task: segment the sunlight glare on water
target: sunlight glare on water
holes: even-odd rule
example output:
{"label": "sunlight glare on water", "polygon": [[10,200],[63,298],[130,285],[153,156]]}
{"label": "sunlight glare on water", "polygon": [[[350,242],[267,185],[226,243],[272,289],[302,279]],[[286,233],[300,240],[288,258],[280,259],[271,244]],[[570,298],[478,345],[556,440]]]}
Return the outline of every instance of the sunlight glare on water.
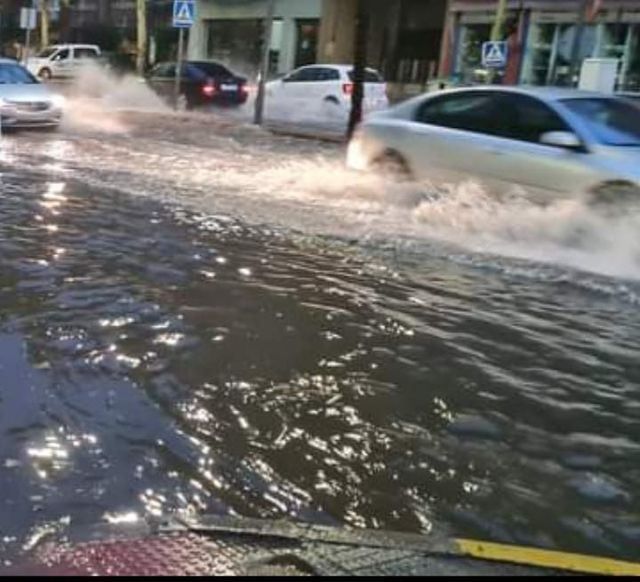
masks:
{"label": "sunlight glare on water", "polygon": [[22,135],[1,141],[0,250],[0,458],[0,514],[13,516],[2,535],[27,548],[62,530],[103,522],[126,524],[147,518],[199,512],[257,517],[290,517],[318,523],[453,534],[629,557],[638,551],[639,376],[639,217],[634,213],[605,216],[577,197],[541,207],[520,196],[497,199],[473,180],[453,187],[403,184],[345,170],[342,146],[272,136],[261,129],[196,114],[128,110],[103,97],[92,97],[90,118],[53,136]]}

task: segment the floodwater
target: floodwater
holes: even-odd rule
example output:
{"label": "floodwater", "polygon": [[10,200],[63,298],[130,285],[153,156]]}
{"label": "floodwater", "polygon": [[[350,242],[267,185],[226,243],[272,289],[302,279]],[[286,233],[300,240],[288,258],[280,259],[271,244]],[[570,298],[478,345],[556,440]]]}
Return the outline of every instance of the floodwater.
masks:
{"label": "floodwater", "polygon": [[129,522],[147,517],[200,512],[295,519],[320,523],[451,535],[634,558],[640,541],[640,216],[602,217],[576,199],[542,209],[520,199],[496,202],[473,182],[457,186],[444,197],[433,197],[425,187],[395,185],[344,170],[342,146],[276,136],[212,114],[173,115],[160,108],[128,113],[79,99],[60,133],[5,135],[0,143],[0,528],[4,559],[86,524]]}

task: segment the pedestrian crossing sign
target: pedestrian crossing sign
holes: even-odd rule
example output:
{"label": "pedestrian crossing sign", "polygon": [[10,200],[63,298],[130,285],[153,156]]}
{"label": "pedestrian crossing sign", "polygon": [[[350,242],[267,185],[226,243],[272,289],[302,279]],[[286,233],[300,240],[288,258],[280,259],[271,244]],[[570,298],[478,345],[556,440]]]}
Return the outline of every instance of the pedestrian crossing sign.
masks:
{"label": "pedestrian crossing sign", "polygon": [[189,28],[193,26],[195,19],[195,0],[174,0],[173,7],[173,28]]}
{"label": "pedestrian crossing sign", "polygon": [[482,63],[485,68],[504,68],[507,63],[508,49],[506,41],[490,41],[488,42],[484,42],[482,46]]}

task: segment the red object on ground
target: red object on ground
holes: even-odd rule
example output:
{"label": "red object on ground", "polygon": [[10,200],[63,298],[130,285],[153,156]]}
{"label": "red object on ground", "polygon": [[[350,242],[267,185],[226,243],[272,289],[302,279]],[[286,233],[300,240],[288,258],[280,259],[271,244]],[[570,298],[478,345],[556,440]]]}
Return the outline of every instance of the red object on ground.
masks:
{"label": "red object on ground", "polygon": [[237,566],[237,558],[243,555],[242,550],[234,551],[233,544],[218,541],[214,542],[204,536],[190,533],[177,533],[130,540],[90,542],[72,546],[60,546],[53,548],[43,548],[38,552],[36,560],[25,565],[0,571],[2,575],[76,576],[94,575],[101,576],[181,576],[238,575]]}

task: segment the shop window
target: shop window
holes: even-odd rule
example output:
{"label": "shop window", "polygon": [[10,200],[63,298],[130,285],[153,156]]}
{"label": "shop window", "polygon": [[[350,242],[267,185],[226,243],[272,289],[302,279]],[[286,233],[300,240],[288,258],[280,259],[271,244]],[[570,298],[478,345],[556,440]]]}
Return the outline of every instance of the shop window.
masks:
{"label": "shop window", "polygon": [[[571,86],[576,82],[571,77],[571,62],[575,36],[577,28],[576,23],[535,23],[531,26],[528,43],[527,57],[524,64],[522,81],[528,84],[541,85]],[[595,55],[597,40],[597,26],[584,26],[578,53],[578,58],[582,60]]]}
{"label": "shop window", "polygon": [[297,28],[296,43],[295,66],[298,67],[316,63],[318,42],[319,30],[320,25],[318,20],[298,20],[296,23]]}
{"label": "shop window", "polygon": [[471,82],[478,81],[478,74],[482,69],[482,44],[490,39],[491,31],[491,24],[471,24],[463,26],[460,30],[460,36],[458,54],[458,60],[456,66],[456,71],[461,78],[467,82]]}

